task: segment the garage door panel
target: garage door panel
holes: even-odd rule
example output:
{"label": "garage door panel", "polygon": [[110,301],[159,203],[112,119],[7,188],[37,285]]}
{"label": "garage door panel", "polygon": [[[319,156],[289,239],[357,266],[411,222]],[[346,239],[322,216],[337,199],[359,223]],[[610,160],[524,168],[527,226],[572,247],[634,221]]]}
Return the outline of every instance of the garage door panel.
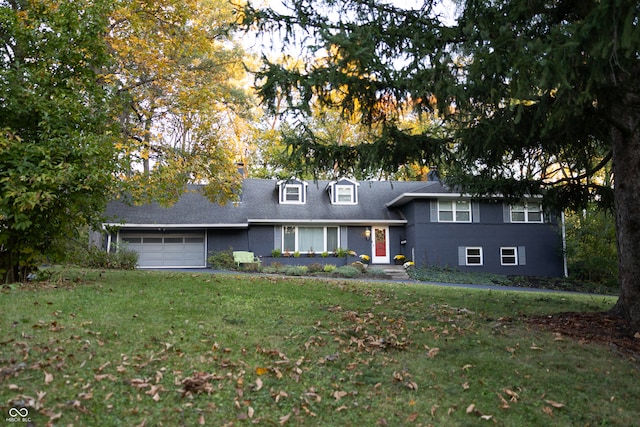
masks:
{"label": "garage door panel", "polygon": [[200,233],[183,233],[173,232],[169,233],[147,232],[135,232],[121,231],[121,240],[127,248],[135,251],[139,254],[138,267],[201,267],[205,266],[205,243],[204,232]]}

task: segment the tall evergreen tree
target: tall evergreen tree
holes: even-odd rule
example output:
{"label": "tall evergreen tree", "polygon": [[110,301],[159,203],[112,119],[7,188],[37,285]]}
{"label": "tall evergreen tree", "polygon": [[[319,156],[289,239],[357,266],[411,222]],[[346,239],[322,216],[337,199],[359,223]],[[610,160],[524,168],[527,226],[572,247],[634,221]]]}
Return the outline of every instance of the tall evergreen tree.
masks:
{"label": "tall evergreen tree", "polygon": [[[309,115],[314,104],[341,108],[346,116],[358,115],[361,122],[383,128],[377,141],[353,147],[327,144],[305,132],[292,146],[294,155],[307,157],[307,163],[316,169],[335,168],[335,158],[357,159],[362,168],[395,170],[399,164],[415,161],[446,164],[450,182],[461,184],[474,195],[498,192],[515,198],[542,193],[548,206],[578,208],[593,200],[606,207],[615,207],[619,258],[620,297],[614,310],[640,332],[640,149],[640,4],[635,0],[458,0],[456,19],[443,19],[441,12],[452,4],[435,0],[425,0],[414,9],[376,0],[287,0],[287,12],[247,7],[245,22],[263,31],[279,31],[287,44],[300,46],[306,68],[292,69],[267,61],[258,76],[260,95],[268,107],[284,93],[288,111]],[[418,115],[437,114],[446,132],[428,126],[421,131],[400,126],[399,117],[409,113]],[[613,162],[614,187],[596,178],[599,170]]]}

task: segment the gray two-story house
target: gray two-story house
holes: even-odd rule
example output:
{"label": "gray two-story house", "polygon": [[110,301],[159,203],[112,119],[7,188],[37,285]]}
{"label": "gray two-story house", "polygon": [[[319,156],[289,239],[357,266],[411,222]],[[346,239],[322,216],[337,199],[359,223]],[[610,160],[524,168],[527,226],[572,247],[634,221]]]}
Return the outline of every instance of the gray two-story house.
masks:
{"label": "gray two-story house", "polygon": [[345,178],[335,181],[305,181],[293,178],[284,181],[252,179],[244,180],[239,201],[223,205],[212,203],[199,193],[197,187],[190,187],[175,205],[166,208],[157,204],[134,206],[117,201],[109,205],[106,214],[110,221],[105,224],[107,247],[112,248],[124,245],[139,252],[139,267],[206,267],[207,253],[230,249],[251,251],[268,263],[273,254],[309,256],[335,252],[339,248],[370,256],[372,264],[391,264],[396,255],[403,255],[420,266],[449,266],[457,269],[515,275],[535,275],[558,276],[563,275],[563,259],[561,235],[557,216],[545,211],[539,199],[532,198],[515,204],[506,203],[498,197],[480,199],[454,192],[437,180],[424,182],[357,181]]}

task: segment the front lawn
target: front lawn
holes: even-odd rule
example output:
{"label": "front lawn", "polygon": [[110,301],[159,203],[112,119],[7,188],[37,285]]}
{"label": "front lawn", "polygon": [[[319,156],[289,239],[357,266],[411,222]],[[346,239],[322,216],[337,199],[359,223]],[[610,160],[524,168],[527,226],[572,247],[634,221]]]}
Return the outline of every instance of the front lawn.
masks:
{"label": "front lawn", "polygon": [[0,410],[6,417],[27,415],[36,425],[113,426],[282,425],[336,426],[519,425],[635,425],[640,417],[640,366],[637,360],[611,351],[609,347],[575,341],[567,336],[537,330],[523,321],[529,316],[574,311],[603,311],[614,305],[614,297],[528,293],[447,288],[421,284],[365,283],[354,281],[223,274],[219,275],[140,271],[98,271],[77,270],[54,274],[50,282],[5,286],[0,295]]}

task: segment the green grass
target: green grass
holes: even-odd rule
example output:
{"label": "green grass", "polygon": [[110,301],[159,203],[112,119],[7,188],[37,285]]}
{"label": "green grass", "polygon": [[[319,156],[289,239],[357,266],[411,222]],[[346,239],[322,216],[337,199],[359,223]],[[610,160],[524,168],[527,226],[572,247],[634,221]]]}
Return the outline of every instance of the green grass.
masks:
{"label": "green grass", "polygon": [[522,316],[557,312],[607,310],[615,301],[612,297],[503,292],[416,285],[238,275],[219,275],[137,271],[125,272],[76,270],[65,273],[49,284],[5,287],[0,296],[0,411],[6,415],[12,407],[26,406],[35,425],[115,426],[276,425],[345,426],[406,425],[497,426],[635,425],[640,417],[640,374],[637,366],[600,346],[576,342],[566,337],[528,329]]}

